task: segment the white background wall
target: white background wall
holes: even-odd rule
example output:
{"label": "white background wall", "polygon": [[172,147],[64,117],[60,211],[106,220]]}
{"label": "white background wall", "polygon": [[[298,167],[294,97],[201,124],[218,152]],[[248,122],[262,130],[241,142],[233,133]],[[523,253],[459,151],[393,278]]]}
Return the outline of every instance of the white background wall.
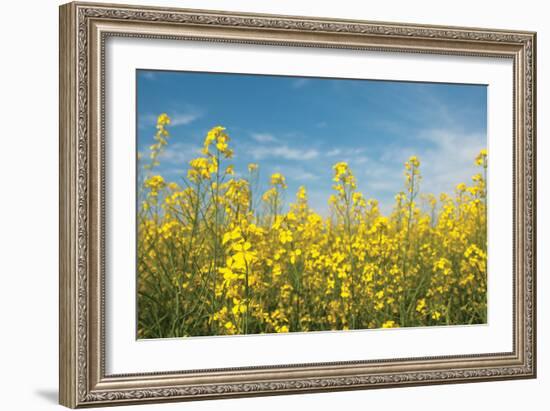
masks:
{"label": "white background wall", "polygon": [[[45,410],[62,409],[57,405],[58,297],[58,221],[57,212],[58,190],[58,136],[58,1],[54,0],[3,2],[0,43],[0,238],[0,406],[2,410]],[[538,208],[539,368],[538,380],[515,381],[271,397],[129,407],[124,409],[208,410],[303,409],[369,409],[475,410],[488,409],[511,410],[518,409],[547,410],[550,386],[550,349],[548,342],[550,333],[549,268],[548,245],[550,222],[550,189],[546,179],[550,174],[550,165],[545,155],[550,149],[547,137],[550,130],[547,113],[550,109],[550,87],[546,73],[550,72],[550,28],[544,2],[531,0],[515,1],[478,1],[464,0],[457,2],[396,0],[379,2],[337,1],[225,0],[145,1],[127,0],[140,4],[346,18],[402,22],[533,30],[538,32],[538,153],[539,161]]]}

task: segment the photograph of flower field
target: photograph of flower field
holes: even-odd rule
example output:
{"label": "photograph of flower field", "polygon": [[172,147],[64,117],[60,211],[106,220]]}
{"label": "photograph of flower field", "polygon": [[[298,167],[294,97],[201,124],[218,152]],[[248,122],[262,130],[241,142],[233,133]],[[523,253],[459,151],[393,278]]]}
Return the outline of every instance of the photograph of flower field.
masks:
{"label": "photograph of flower field", "polygon": [[479,324],[487,323],[487,198],[486,91],[484,86],[157,71],[137,71],[138,110],[137,115],[137,284],[138,338],[185,337]]}

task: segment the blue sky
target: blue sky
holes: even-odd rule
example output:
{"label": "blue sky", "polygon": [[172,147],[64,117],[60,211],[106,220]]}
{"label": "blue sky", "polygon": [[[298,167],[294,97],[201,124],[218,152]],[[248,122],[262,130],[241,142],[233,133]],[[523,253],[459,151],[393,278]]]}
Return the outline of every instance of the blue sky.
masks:
{"label": "blue sky", "polygon": [[154,138],[156,116],[164,111],[172,118],[170,142],[157,171],[167,179],[175,182],[186,173],[188,161],[197,156],[207,131],[217,125],[223,125],[232,139],[231,146],[235,151],[233,162],[237,173],[245,173],[248,162],[260,164],[260,178],[263,188],[267,187],[268,177],[275,172],[281,172],[286,176],[288,185],[287,202],[292,201],[299,186],[306,186],[312,208],[326,216],[328,212],[327,200],[332,191],[332,164],[341,161],[348,162],[358,181],[358,188],[368,198],[378,198],[384,213],[390,212],[395,194],[404,188],[403,163],[412,155],[417,155],[421,162],[421,191],[433,193],[452,192],[459,182],[468,182],[477,171],[473,161],[480,149],[486,147],[487,115],[487,91],[485,85],[467,85],[271,76],[137,70],[137,123],[138,151],[146,153]]}

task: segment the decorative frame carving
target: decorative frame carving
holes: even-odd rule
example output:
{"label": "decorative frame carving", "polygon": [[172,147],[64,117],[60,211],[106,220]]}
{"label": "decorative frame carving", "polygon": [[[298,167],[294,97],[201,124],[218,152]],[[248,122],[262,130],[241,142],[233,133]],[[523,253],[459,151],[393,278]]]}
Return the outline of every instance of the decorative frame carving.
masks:
{"label": "decorative frame carving", "polygon": [[[535,135],[536,33],[525,32],[323,19],[314,18],[83,3],[70,3],[60,7],[60,403],[69,407],[95,406],[157,401],[205,399],[270,394],[278,394],[524,378],[534,378],[536,374],[536,231],[536,148]],[[119,36],[294,46],[499,57],[512,59],[514,63],[514,334],[514,352],[476,355],[279,366],[132,375],[105,375],[104,364],[104,183],[104,82],[105,38]]]}

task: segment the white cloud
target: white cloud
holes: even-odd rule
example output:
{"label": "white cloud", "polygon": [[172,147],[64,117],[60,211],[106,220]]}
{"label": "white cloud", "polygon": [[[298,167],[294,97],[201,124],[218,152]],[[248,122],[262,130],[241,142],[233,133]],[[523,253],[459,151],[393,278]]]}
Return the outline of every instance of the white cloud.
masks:
{"label": "white cloud", "polygon": [[319,177],[316,175],[307,171],[302,171],[302,172],[294,176],[297,181],[309,181],[318,180]]}
{"label": "white cloud", "polygon": [[303,87],[307,85],[310,81],[309,79],[304,78],[300,78],[298,79],[297,79],[292,82],[292,87],[296,89],[302,88]]}
{"label": "white cloud", "polygon": [[[325,157],[338,157],[338,161],[353,161],[353,160],[357,161],[360,157],[358,156],[367,150],[364,148],[333,148],[325,152]],[[365,158],[367,157],[363,157],[363,163]]]}
{"label": "white cloud", "polygon": [[414,155],[418,156],[421,162],[420,171],[422,175],[421,188],[421,193],[432,193],[437,195],[441,193],[452,193],[458,183],[463,182],[469,184],[472,176],[481,171],[474,163],[475,157],[486,144],[486,137],[480,133],[466,133],[458,129],[450,127],[443,128],[428,128],[412,134],[406,145],[402,144],[398,145],[389,143],[384,147],[375,151],[368,150],[364,148],[353,148],[335,147],[325,151],[316,166],[320,171],[325,170],[337,161],[344,161],[348,162],[357,179],[358,188],[368,198],[375,198],[379,200],[380,206],[384,213],[388,213],[392,211],[395,194],[405,189],[404,164],[410,156]]}
{"label": "white cloud", "polygon": [[171,121],[170,125],[173,126],[185,125],[189,124],[194,121],[200,117],[200,114],[197,112],[183,112],[181,113],[175,113],[170,116],[170,113],[169,116],[171,117]]}
{"label": "white cloud", "polygon": [[152,114],[148,113],[149,114],[138,114],[138,127],[140,128],[144,128],[150,126],[154,126],[156,123],[157,119],[157,115]]}
{"label": "white cloud", "polygon": [[186,165],[190,162],[189,161],[201,154],[201,149],[198,145],[186,143],[177,142],[169,144],[165,151],[160,154],[159,159],[161,163],[165,163],[173,165],[177,165],[181,166]]}
{"label": "white cloud", "polygon": [[329,157],[335,157],[341,154],[342,152],[342,150],[337,148],[333,149],[332,149],[327,152],[326,151],[326,156]]}
{"label": "white cloud", "polygon": [[459,182],[470,183],[471,177],[479,171],[473,162],[480,149],[485,148],[485,137],[477,133],[465,133],[443,129],[427,129],[418,133],[415,140],[421,143],[416,146],[405,147],[401,146],[387,147],[379,158],[370,158],[363,172],[365,190],[371,189],[383,193],[396,193],[404,189],[404,164],[410,156],[415,155],[420,159],[420,171],[422,176],[421,187],[421,192],[434,194],[451,193]]}
{"label": "white cloud", "polygon": [[309,182],[314,181],[319,179],[318,175],[301,167],[287,166],[282,167],[275,167],[278,171],[283,173],[290,179],[297,182]]}
{"label": "white cloud", "polygon": [[152,71],[146,71],[141,74],[143,78],[150,80],[155,80],[156,78],[156,76],[154,72]]}
{"label": "white cloud", "polygon": [[260,143],[275,142],[279,140],[272,135],[273,134],[265,133],[252,133],[251,136],[254,140]]}
{"label": "white cloud", "polygon": [[364,156],[360,156],[352,160],[354,164],[365,164],[370,162],[370,160],[369,158]]}
{"label": "white cloud", "polygon": [[[174,110],[172,111],[166,111],[171,120],[170,126],[175,127],[183,125],[187,125],[191,123],[201,117],[201,113],[197,110],[193,108],[190,108],[185,110],[179,111]],[[138,116],[138,127],[141,128],[155,126],[160,112],[156,114],[150,113],[143,114]]]}
{"label": "white cloud", "polygon": [[286,145],[281,145],[279,146],[262,146],[249,148],[248,153],[256,160],[261,160],[267,158],[279,158],[287,160],[311,160],[316,158],[319,156],[319,152],[315,149],[308,149],[292,148]]}
{"label": "white cloud", "polygon": [[173,178],[187,175],[187,170],[182,168],[177,167],[173,167],[173,168],[164,169],[162,172],[163,175],[166,176]]}
{"label": "white cloud", "polygon": [[418,136],[419,138],[424,139],[433,143],[434,147],[426,149],[423,153],[420,153],[423,164],[421,166],[425,173],[424,184],[425,190],[436,194],[442,192],[451,192],[457,184],[461,182],[470,183],[473,175],[479,171],[474,162],[475,158],[481,149],[486,147],[486,137],[476,133],[469,134],[467,133],[462,133],[445,130],[430,130]]}

